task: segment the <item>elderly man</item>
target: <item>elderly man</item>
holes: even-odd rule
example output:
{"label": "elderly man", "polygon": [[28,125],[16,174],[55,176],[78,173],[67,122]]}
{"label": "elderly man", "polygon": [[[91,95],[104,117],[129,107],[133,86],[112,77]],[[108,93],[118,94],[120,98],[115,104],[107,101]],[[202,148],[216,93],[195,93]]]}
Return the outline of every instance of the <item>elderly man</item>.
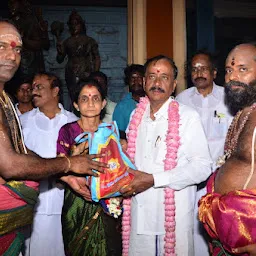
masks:
{"label": "elderly man", "polygon": [[[188,69],[191,74],[191,79],[194,85],[194,86],[180,93],[176,98],[177,101],[194,108],[200,115],[208,143],[211,155],[214,163],[212,167],[215,172],[217,159],[223,154],[225,139],[229,126],[233,118],[228,109],[224,101],[225,94],[224,93],[224,87],[219,86],[214,83],[217,74],[217,70],[214,58],[211,54],[205,51],[200,50],[194,54],[188,64]],[[194,236],[195,256],[204,256],[209,255],[207,236],[206,235],[202,225],[198,219],[198,202],[201,197],[206,194],[206,190],[205,183],[203,183],[198,186],[197,197],[195,208],[195,225]]]}
{"label": "elderly man", "polygon": [[[65,110],[59,102],[59,96],[62,89],[60,79],[53,74],[47,73],[38,73],[33,80],[32,89],[33,101],[36,108],[20,117],[24,137],[25,145],[40,156],[46,158],[56,157],[58,132],[62,126],[78,119],[73,113]],[[55,178],[40,180],[39,193],[40,191],[39,199],[34,218],[31,236],[26,245],[26,255],[51,256],[65,256],[62,235],[61,220],[61,216],[64,194],[64,190],[57,188]]]}
{"label": "elderly man", "polygon": [[142,98],[132,116],[128,129],[128,153],[135,163],[139,171],[130,171],[134,176],[133,181],[126,187],[121,190],[124,196],[135,196],[124,201],[123,234],[123,255],[141,255],[145,256],[156,255],[177,255],[181,256],[194,255],[193,244],[193,226],[195,197],[197,184],[207,179],[211,172],[211,160],[206,139],[199,115],[195,110],[177,102],[170,97],[176,86],[177,68],[172,59],[161,55],[148,60],[145,65],[144,89],[148,98]]}
{"label": "elderly man", "polygon": [[[221,168],[212,175],[207,184],[207,190],[208,194],[200,200],[199,216],[211,238],[211,251],[212,255],[226,255],[244,253],[240,255],[256,255],[255,245],[256,241],[256,226],[255,213],[256,209],[255,204],[256,196],[255,189],[256,185],[255,162],[254,154],[255,156],[256,110],[256,48],[255,44],[243,44],[235,47],[229,54],[226,60],[225,91],[227,103],[232,113],[236,113],[232,123],[229,129],[225,144],[225,150],[223,155]],[[234,248],[246,246],[237,250]]]}
{"label": "elderly man", "polygon": [[119,128],[121,137],[124,138],[125,136],[125,131],[128,125],[130,117],[131,112],[135,109],[137,104],[139,101],[140,97],[146,96],[145,95],[145,93],[143,89],[143,85],[144,67],[141,65],[135,64],[133,64],[124,69],[125,79],[125,84],[129,86],[129,92],[116,106],[113,115],[113,120],[117,122],[118,128]]}
{"label": "elderly man", "polygon": [[[15,256],[19,255],[23,245],[24,239],[22,232],[22,228],[32,223],[33,215],[33,207],[37,201],[38,193],[37,191],[38,183],[30,180],[37,180],[48,177],[51,175],[68,173],[70,171],[81,174],[86,174],[93,175],[92,168],[102,171],[106,165],[93,161],[95,155],[79,157],[44,159],[34,154],[27,154],[27,150],[24,144],[15,108],[10,99],[4,90],[5,83],[11,79],[18,68],[20,63],[22,43],[21,37],[15,26],[5,20],[0,20],[0,43],[1,47],[0,54],[0,134],[1,132],[0,141],[0,217],[1,224],[0,231],[0,255],[10,255]],[[68,183],[77,191],[84,185],[85,181],[70,175],[63,178]]]}

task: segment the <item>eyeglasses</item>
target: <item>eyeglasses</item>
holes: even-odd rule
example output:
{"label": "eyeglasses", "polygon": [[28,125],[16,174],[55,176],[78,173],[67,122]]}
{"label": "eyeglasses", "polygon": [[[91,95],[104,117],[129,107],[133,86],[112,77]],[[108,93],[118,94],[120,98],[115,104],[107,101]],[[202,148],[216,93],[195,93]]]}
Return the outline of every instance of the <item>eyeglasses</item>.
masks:
{"label": "eyeglasses", "polygon": [[211,68],[207,66],[201,66],[199,67],[192,67],[191,69],[191,73],[196,73],[201,72],[202,73],[206,73],[211,70]]}
{"label": "eyeglasses", "polygon": [[35,82],[32,86],[32,90],[39,90],[39,91],[45,88],[42,84],[35,84]]}

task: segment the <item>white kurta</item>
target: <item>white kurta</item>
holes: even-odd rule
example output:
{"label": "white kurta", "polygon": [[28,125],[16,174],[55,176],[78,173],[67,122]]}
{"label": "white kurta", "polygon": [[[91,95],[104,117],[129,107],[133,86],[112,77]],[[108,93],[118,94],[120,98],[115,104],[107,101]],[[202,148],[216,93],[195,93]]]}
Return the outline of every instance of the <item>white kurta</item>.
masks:
{"label": "white kurta", "polygon": [[[47,179],[40,182],[40,190],[39,201],[36,207],[31,237],[26,243],[26,256],[35,256],[33,255],[42,256],[64,256],[64,248],[62,236],[61,221],[61,216],[64,194],[64,190],[61,190],[56,187],[54,179]],[[25,143],[28,148],[44,158],[51,158],[56,157],[56,149],[58,134],[61,127],[66,124],[77,120],[78,118],[72,113],[63,109],[63,105],[59,104],[61,111],[54,118],[50,119],[43,114],[38,108],[32,110],[20,116],[20,117]]]}
{"label": "white kurta", "polygon": [[[209,146],[209,148],[213,161],[213,172],[216,168],[216,162],[219,156],[222,156],[224,151],[224,146],[225,140],[229,125],[232,121],[233,117],[229,112],[227,107],[224,102],[225,95],[223,87],[219,86],[214,83],[212,92],[205,97],[199,93],[196,87],[190,88],[180,93],[176,98],[177,101],[194,108],[199,114],[201,118],[202,122]],[[199,222],[198,217],[198,202],[202,196],[206,194],[206,186],[197,191],[197,198],[195,208],[195,225],[194,238],[195,256],[204,256],[209,255],[208,247],[208,243],[204,237],[205,233],[203,226]],[[222,114],[220,119],[218,115]]]}
{"label": "white kurta", "polygon": [[[224,146],[225,140],[229,125],[231,124],[233,118],[224,102],[225,97],[224,88],[215,84],[214,83],[212,92],[205,97],[199,93],[196,87],[192,87],[180,93],[176,98],[177,101],[193,108],[199,113],[204,129],[208,142],[211,155],[214,162],[214,168],[217,158],[223,155],[224,150]],[[218,117],[219,114],[223,114],[221,118]]]}
{"label": "white kurta", "polygon": [[[164,226],[164,187],[168,186],[176,191],[175,195],[176,213],[175,217],[176,223],[176,252],[178,256],[193,255],[193,226],[194,208],[196,189],[197,184],[207,179],[211,172],[211,167],[212,161],[209,152],[207,142],[198,113],[194,110],[181,104],[179,109],[180,119],[180,123],[179,134],[181,138],[181,144],[178,151],[177,166],[172,170],[164,172],[164,161],[166,153],[166,144],[165,139],[168,126],[168,107],[171,100],[170,98],[155,115],[155,120],[150,119],[150,109],[148,105],[138,129],[138,135],[136,141],[136,146],[135,163],[138,170],[153,174],[155,186],[132,198],[132,216],[131,239],[129,251],[129,255],[140,255],[145,256],[156,255],[156,247],[158,247],[158,255],[163,255],[163,237],[165,233]],[[156,236],[159,236],[161,241],[157,242],[158,246],[156,246]],[[138,240],[140,244],[138,249]]]}
{"label": "white kurta", "polygon": [[16,112],[19,118],[21,116],[22,114],[19,109],[18,106],[20,104],[16,103],[15,106]]}

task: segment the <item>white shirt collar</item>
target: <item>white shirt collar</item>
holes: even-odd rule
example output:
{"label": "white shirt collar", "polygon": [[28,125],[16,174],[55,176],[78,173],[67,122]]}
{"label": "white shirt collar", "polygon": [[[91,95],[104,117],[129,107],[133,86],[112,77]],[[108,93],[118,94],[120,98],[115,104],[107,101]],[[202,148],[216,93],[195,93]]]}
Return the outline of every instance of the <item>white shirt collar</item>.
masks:
{"label": "white shirt collar", "polygon": [[[58,107],[60,108],[60,112],[57,113],[56,116],[58,115],[62,115],[60,114],[65,115],[67,116],[66,112],[62,104],[60,103],[58,103]],[[42,112],[41,112],[39,108],[37,106],[35,113],[35,115],[40,114],[45,116],[46,115]]]}
{"label": "white shirt collar", "polygon": [[[168,117],[168,108],[171,101],[173,101],[173,99],[171,96],[162,106],[154,115],[155,119],[160,119],[162,117],[167,119]],[[146,118],[149,119],[150,119],[150,103],[147,108],[146,114]]]}
{"label": "white shirt collar", "polygon": [[[213,84],[213,88],[211,93],[206,96],[213,96],[218,99],[219,96],[218,93],[217,87],[214,81]],[[193,89],[194,94],[201,95],[196,87],[194,87],[194,91]]]}

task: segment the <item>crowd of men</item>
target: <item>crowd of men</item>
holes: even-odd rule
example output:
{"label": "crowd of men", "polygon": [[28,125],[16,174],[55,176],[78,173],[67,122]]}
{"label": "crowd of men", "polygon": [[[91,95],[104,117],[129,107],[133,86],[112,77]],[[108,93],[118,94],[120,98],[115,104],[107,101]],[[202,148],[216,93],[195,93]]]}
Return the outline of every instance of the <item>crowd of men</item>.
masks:
{"label": "crowd of men", "polygon": [[[198,203],[201,197],[210,192],[206,182],[209,177],[219,166],[218,158],[225,155],[225,162],[216,175],[215,190],[221,194],[244,188],[244,180],[252,170],[245,187],[251,189],[255,188],[254,162],[250,160],[255,151],[250,146],[254,141],[256,91],[255,87],[256,75],[256,46],[252,44],[243,44],[234,48],[227,58],[225,83],[224,87],[215,84],[217,69],[212,55],[205,51],[199,51],[194,54],[188,64],[192,81],[194,86],[177,95],[176,100],[171,97],[177,85],[178,70],[172,58],[161,55],[149,59],[144,65],[133,64],[124,69],[125,81],[129,88],[129,92],[117,105],[107,97],[106,117],[105,122],[116,121],[120,130],[121,137],[127,139],[127,151],[138,170],[129,170],[134,176],[132,182],[120,190],[124,197],[123,238],[123,255],[163,255],[194,256],[217,255],[213,245],[215,240],[220,242],[224,253],[246,253],[244,255],[256,255],[256,241],[252,239],[246,244],[241,243],[229,245],[216,235],[213,239],[207,228],[209,224],[205,218],[198,219]],[[0,255],[47,255],[58,256],[65,255],[63,245],[61,225],[61,213],[63,198],[63,189],[57,180],[61,179],[79,193],[80,185],[77,178],[80,174],[93,175],[92,168],[101,171],[108,165],[94,161],[95,155],[56,158],[56,143],[60,128],[67,123],[78,120],[74,114],[65,110],[59,101],[62,87],[61,82],[56,75],[45,72],[36,73],[32,80],[20,81],[14,94],[18,103],[14,105],[5,90],[5,84],[13,77],[19,66],[21,59],[22,38],[16,27],[3,19],[0,23],[0,141],[0,223]],[[96,80],[107,96],[107,76],[98,70],[90,74],[90,78]],[[22,232],[26,239],[24,251]],[[233,142],[225,138],[233,135]],[[244,175],[238,174],[237,165]],[[217,225],[218,219],[212,221]],[[233,173],[238,175],[235,180]],[[199,212],[200,217],[205,213]],[[225,187],[229,183],[229,190]]]}

